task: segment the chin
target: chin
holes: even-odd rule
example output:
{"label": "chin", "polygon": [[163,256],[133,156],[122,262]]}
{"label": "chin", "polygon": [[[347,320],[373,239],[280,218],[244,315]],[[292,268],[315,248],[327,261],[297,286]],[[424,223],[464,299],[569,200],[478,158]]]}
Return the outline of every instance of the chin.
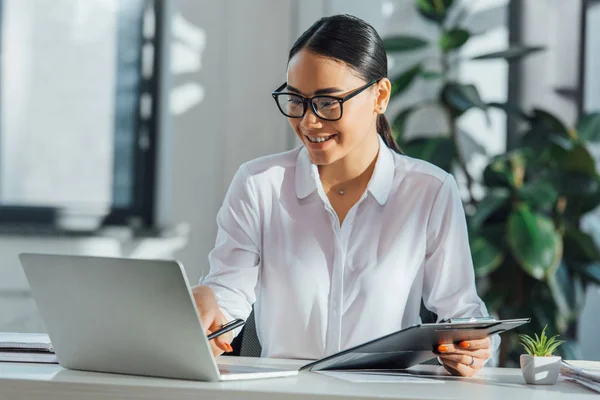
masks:
{"label": "chin", "polygon": [[320,166],[324,166],[332,164],[341,158],[337,152],[333,151],[312,151],[309,149],[307,149],[310,158],[313,163]]}

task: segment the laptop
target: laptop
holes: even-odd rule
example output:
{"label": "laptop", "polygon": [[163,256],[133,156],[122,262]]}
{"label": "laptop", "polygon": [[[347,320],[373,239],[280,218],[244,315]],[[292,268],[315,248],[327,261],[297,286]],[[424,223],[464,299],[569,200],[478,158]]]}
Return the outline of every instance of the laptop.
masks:
{"label": "laptop", "polygon": [[213,356],[182,265],[176,261],[37,254],[21,254],[19,257],[60,365],[68,369],[206,381],[221,381],[279,377],[296,375],[298,370],[289,370],[231,365],[219,366]]}

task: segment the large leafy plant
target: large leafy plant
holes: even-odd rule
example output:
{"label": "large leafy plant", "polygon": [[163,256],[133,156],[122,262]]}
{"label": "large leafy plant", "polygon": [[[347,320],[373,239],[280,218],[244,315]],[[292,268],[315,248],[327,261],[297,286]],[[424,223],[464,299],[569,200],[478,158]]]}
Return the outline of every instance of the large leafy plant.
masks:
{"label": "large leafy plant", "polygon": [[[399,111],[393,121],[394,135],[407,155],[427,160],[450,172],[459,172],[465,178],[467,193],[466,205],[472,253],[479,289],[491,312],[503,319],[528,315],[533,321],[521,330],[525,333],[539,332],[545,325],[551,335],[560,334],[567,341],[560,349],[562,356],[569,358],[577,357],[576,334],[576,321],[582,307],[586,286],[591,283],[600,284],[600,249],[591,236],[581,230],[581,219],[600,203],[600,176],[589,150],[590,143],[600,142],[600,113],[585,114],[574,128],[568,128],[559,118],[541,109],[521,110],[517,105],[484,101],[473,83],[456,81],[454,71],[460,63],[459,51],[472,35],[463,25],[467,2],[460,4],[455,0],[416,0],[417,11],[440,30],[436,44],[415,35],[397,35],[383,39],[390,56],[435,46],[439,54],[438,68],[426,67],[425,59],[392,79],[392,98],[397,98],[419,78],[434,82],[441,87],[437,97],[424,103],[417,103]],[[486,114],[491,107],[505,111],[508,117],[518,119],[522,128],[520,145],[504,154],[492,158],[478,181],[467,168],[463,134],[457,124],[462,115],[473,108]],[[449,123],[447,132],[433,137],[406,137],[405,130],[407,119],[420,108],[433,102],[444,112]],[[542,49],[538,47],[513,46],[503,51],[478,55],[470,60],[504,59],[513,62]],[[519,353],[516,333],[505,334],[500,358],[503,364],[516,359]],[[474,185],[482,187],[485,195],[478,198],[474,195]]]}

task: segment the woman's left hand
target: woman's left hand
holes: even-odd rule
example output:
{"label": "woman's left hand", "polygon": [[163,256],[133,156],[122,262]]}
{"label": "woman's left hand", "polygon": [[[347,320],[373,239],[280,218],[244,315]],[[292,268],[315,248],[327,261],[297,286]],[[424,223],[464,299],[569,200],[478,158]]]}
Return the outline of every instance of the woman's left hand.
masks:
{"label": "woman's left hand", "polygon": [[454,375],[469,377],[475,374],[484,367],[485,363],[491,356],[491,342],[489,338],[484,339],[465,341],[455,344],[440,344],[437,349],[437,354],[447,371]]}

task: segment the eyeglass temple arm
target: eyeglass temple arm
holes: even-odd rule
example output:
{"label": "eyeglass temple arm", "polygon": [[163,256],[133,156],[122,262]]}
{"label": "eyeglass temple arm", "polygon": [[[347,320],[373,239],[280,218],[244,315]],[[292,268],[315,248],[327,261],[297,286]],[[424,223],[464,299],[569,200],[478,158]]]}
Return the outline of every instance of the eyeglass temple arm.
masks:
{"label": "eyeglass temple arm", "polygon": [[272,94],[275,94],[281,91],[287,86],[287,82],[284,82],[283,84],[274,91],[273,90]]}
{"label": "eyeglass temple arm", "polygon": [[356,96],[364,91],[370,87],[374,84],[380,80],[373,80],[365,85],[361,88],[354,92],[342,98],[343,103],[344,102]]}

